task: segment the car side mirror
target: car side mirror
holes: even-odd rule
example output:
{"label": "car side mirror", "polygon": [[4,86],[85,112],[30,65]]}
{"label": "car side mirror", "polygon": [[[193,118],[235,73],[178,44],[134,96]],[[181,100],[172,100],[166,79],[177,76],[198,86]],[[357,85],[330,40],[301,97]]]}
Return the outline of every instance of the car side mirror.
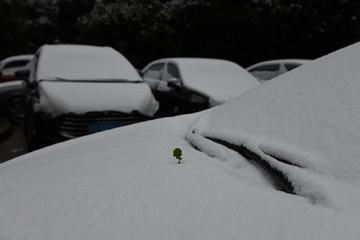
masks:
{"label": "car side mirror", "polygon": [[30,71],[31,70],[19,70],[21,71],[17,71],[16,70],[15,75],[18,80],[22,80],[26,82],[27,83],[29,83]]}
{"label": "car side mirror", "polygon": [[167,83],[167,86],[173,88],[180,87],[180,84],[178,80],[180,79],[177,78],[170,78]]}

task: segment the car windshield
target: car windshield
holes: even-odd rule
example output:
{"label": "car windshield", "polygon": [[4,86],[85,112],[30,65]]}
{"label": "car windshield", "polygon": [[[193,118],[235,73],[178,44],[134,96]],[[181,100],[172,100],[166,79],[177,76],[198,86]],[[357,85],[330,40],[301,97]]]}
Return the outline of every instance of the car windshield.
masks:
{"label": "car windshield", "polygon": [[[265,180],[272,184],[274,188],[285,192],[291,194],[296,194],[295,190],[291,182],[283,172],[274,167],[270,164],[266,160],[263,155],[265,155],[252,150],[245,145],[238,145],[222,140],[216,138],[206,137],[206,139],[211,141],[211,144],[216,144],[220,145],[228,150],[232,150],[239,154],[253,165],[255,169],[259,171],[265,176]],[[197,141],[190,141],[190,144],[196,149],[201,150],[201,146],[199,146]],[[288,161],[271,156],[276,159],[283,163],[294,165]],[[233,158],[237,158],[239,157],[233,154]],[[191,136],[190,139],[194,139],[194,136]],[[237,161],[236,159],[232,159],[233,161]]]}
{"label": "car windshield", "polygon": [[134,81],[140,80],[141,78],[134,68],[127,59],[113,49],[106,47],[78,46],[76,45],[47,45],[42,48],[38,64],[37,75],[37,79],[45,79],[58,78],[78,80],[101,79],[126,79]]}
{"label": "car windshield", "polygon": [[[202,144],[207,138],[239,153],[246,158],[253,160],[263,165],[265,170],[274,170],[277,183],[288,192],[293,192],[298,195],[309,199],[315,203],[336,207],[341,206],[352,209],[358,209],[358,197],[360,193],[360,165],[358,160],[360,140],[359,121],[360,117],[359,96],[359,82],[360,70],[357,65],[355,59],[359,59],[360,44],[354,45],[318,59],[314,62],[305,65],[298,71],[293,71],[280,76],[268,83],[255,88],[250,92],[204,114],[193,127],[191,131],[197,134],[189,134],[188,138],[194,146],[211,155],[218,156],[223,150],[216,152],[210,147]],[[283,174],[284,178],[278,177],[279,173]],[[228,155],[221,158],[229,159]],[[337,178],[336,184],[332,181]],[[342,196],[347,196],[345,201]],[[344,59],[338,62],[338,58]]]}
{"label": "car windshield", "polygon": [[211,59],[180,59],[178,60],[180,75],[181,75],[184,86],[190,89],[194,90],[219,102],[223,102],[235,97],[249,90],[258,85],[258,81],[253,76],[240,66],[232,62],[223,60]]}

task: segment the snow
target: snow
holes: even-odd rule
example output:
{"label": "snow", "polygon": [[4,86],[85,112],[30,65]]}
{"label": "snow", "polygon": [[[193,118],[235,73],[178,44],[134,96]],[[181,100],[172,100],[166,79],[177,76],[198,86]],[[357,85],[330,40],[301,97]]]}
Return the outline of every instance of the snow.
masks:
{"label": "snow", "polygon": [[24,54],[26,55],[21,55],[13,56],[3,59],[0,61],[0,66],[2,66],[10,62],[20,60],[30,60],[35,56],[30,54]]}
{"label": "snow", "polygon": [[[145,83],[141,82],[140,77],[133,66],[128,61],[125,57],[110,47],[101,47],[81,45],[45,45],[39,50],[40,54],[39,62],[37,65],[37,74],[36,79],[38,82],[40,97],[40,101],[36,106],[36,110],[45,112],[50,114],[54,117],[63,114],[71,113],[80,114],[96,111],[118,111],[126,113],[130,113],[136,111],[148,116],[153,116],[158,108],[158,103],[153,96],[151,90]],[[128,82],[105,82],[110,80],[111,81],[123,80]]]}
{"label": "snow", "polygon": [[[45,148],[4,163],[0,165],[0,239],[8,240],[75,239],[223,239],[360,239],[359,200],[359,165],[357,160],[359,140],[358,122],[360,112],[358,102],[360,44],[356,44],[272,80],[220,106],[199,113],[155,120],[127,126],[79,138]],[[279,191],[266,173],[234,151],[203,137],[214,137],[245,146],[258,154],[274,168],[284,173],[294,185],[296,195]],[[174,148],[180,148],[184,155],[180,165],[172,155]],[[285,159],[297,166],[278,161],[272,156]]]}
{"label": "snow", "polygon": [[40,101],[38,106],[38,110],[49,113],[55,116],[65,113],[72,113],[81,114],[93,111],[118,111],[126,113],[130,113],[133,111],[137,111],[147,116],[153,116],[158,108],[158,103],[152,94],[148,85],[144,83],[119,83],[89,82],[65,82],[45,81],[39,83]]}
{"label": "snow", "polygon": [[19,80],[13,80],[15,81],[11,81],[0,83],[0,88],[6,88],[11,87],[24,86],[24,82]]}
{"label": "snow", "polygon": [[[307,197],[316,203],[351,212],[360,212],[358,202],[360,198],[360,164],[359,160],[360,130],[360,108],[359,104],[360,78],[359,58],[360,54],[360,45],[356,44],[323,57],[268,82],[254,89],[220,108],[216,108],[195,126],[196,132],[202,136],[213,137],[238,145],[244,145],[258,154],[273,167],[284,173],[292,183],[297,194]],[[270,156],[273,155],[299,166],[298,167],[283,163]]]}
{"label": "snow", "polygon": [[118,52],[109,47],[100,47],[80,45],[44,45],[41,49],[41,54],[38,65],[37,75],[37,79],[45,79],[62,78],[74,80],[80,79],[81,80],[106,79],[124,79],[132,81],[139,81],[141,78],[129,61]]}
{"label": "snow", "polygon": [[251,89],[259,84],[253,76],[240,66],[230,61],[216,59],[188,58],[176,58],[175,60],[179,66],[179,70],[182,77],[183,84],[188,88],[203,94],[206,96],[211,97],[211,101],[217,103],[217,105],[235,97]]}
{"label": "snow", "polygon": [[[255,173],[249,178],[249,172],[255,172],[254,167],[239,156],[238,158],[242,165],[235,173],[219,166],[218,161],[192,148],[185,139],[186,132],[199,114],[157,120],[120,128],[73,140],[37,151],[0,165],[0,231],[2,239],[172,239],[337,239],[342,238],[358,240],[360,224],[356,216],[313,204],[304,198],[283,193],[275,190],[260,176],[254,181]],[[183,159],[180,165],[172,155],[172,150],[177,147],[183,150]]]}
{"label": "snow", "polygon": [[0,61],[0,69],[1,75],[5,76],[8,75],[14,75],[16,71],[20,71],[21,70],[26,69],[26,65],[21,66],[17,66],[9,67],[9,63],[17,61],[30,61],[34,56],[35,55],[27,54],[26,55],[22,55],[12,56],[4,59]]}

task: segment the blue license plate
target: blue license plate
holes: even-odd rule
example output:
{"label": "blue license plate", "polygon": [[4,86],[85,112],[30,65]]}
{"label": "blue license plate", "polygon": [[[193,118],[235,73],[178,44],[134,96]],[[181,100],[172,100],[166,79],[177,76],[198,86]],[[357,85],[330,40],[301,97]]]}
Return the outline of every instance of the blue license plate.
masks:
{"label": "blue license plate", "polygon": [[103,131],[106,130],[115,128],[120,127],[124,124],[117,122],[107,122],[105,123],[89,123],[88,126],[88,134],[90,134]]}

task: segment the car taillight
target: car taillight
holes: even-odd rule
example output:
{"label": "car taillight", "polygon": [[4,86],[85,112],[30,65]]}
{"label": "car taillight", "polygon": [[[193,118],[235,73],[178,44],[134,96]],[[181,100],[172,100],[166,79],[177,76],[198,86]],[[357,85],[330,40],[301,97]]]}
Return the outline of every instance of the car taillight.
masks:
{"label": "car taillight", "polygon": [[9,81],[16,80],[16,77],[13,75],[0,75],[0,82],[5,82]]}

